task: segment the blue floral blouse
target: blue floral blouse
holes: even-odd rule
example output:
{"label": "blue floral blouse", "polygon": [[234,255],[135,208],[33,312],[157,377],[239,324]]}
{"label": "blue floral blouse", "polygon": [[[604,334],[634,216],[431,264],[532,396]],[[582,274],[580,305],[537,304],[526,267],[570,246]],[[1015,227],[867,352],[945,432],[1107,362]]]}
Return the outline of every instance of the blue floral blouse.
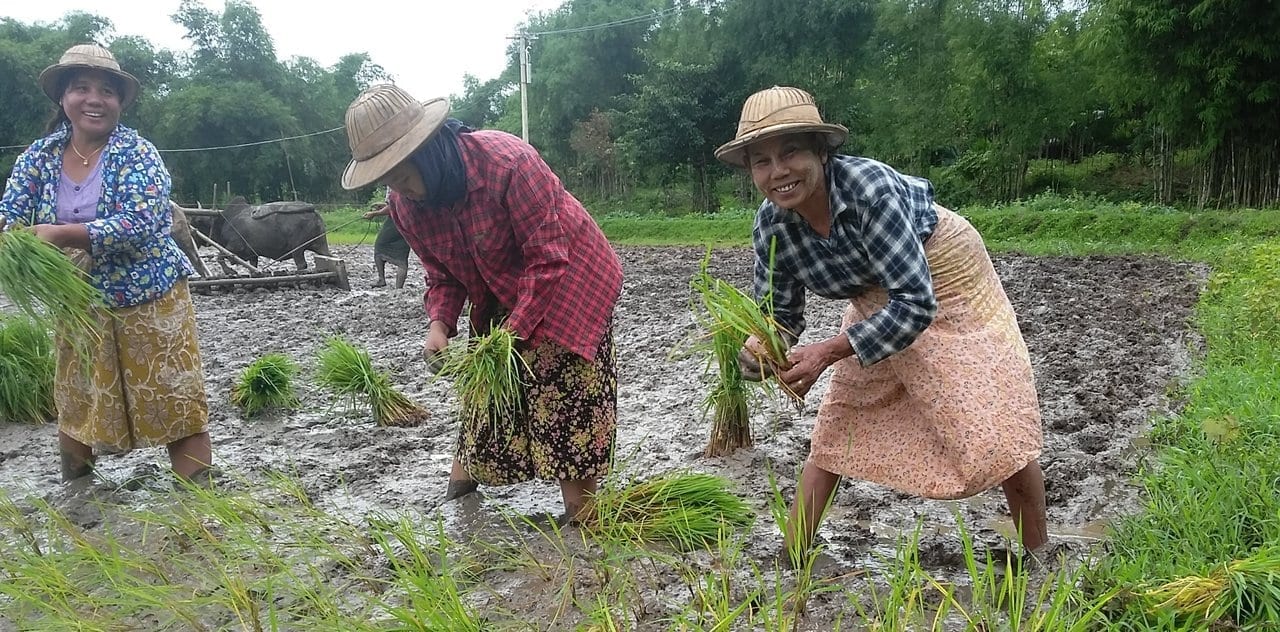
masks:
{"label": "blue floral blouse", "polygon": [[[117,307],[136,306],[156,299],[167,293],[177,281],[192,274],[194,270],[171,236],[172,214],[169,198],[171,179],[156,148],[133,129],[118,124],[103,151],[102,190],[95,220],[85,223],[89,233],[91,259],[90,282],[101,290],[108,304]],[[0,212],[10,223],[49,224],[56,222],[57,193],[61,176],[63,155],[70,136],[70,127],[65,123],[59,129],[35,142],[17,159],[0,201]]]}

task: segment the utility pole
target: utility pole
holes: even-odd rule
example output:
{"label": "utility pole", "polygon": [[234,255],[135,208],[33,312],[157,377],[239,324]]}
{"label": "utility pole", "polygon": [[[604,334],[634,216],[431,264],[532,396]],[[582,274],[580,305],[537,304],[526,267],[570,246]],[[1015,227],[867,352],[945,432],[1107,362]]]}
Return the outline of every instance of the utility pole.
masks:
{"label": "utility pole", "polygon": [[531,68],[529,59],[530,37],[526,31],[521,31],[518,36],[510,39],[519,39],[520,86],[521,106],[522,138],[525,142],[529,142],[527,96],[531,73]]}

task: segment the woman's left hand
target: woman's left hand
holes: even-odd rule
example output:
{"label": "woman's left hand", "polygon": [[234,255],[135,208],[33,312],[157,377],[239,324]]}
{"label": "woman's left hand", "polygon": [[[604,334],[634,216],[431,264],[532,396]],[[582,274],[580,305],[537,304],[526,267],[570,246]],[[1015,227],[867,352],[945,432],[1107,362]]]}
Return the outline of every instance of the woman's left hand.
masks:
{"label": "woman's left hand", "polygon": [[59,241],[61,231],[56,225],[50,224],[36,224],[29,229],[39,238],[55,246],[63,246]]}
{"label": "woman's left hand", "polygon": [[803,398],[813,386],[824,371],[836,362],[853,354],[852,349],[845,335],[838,335],[816,344],[794,347],[787,355],[791,364],[790,368],[778,374],[778,379],[799,398]]}

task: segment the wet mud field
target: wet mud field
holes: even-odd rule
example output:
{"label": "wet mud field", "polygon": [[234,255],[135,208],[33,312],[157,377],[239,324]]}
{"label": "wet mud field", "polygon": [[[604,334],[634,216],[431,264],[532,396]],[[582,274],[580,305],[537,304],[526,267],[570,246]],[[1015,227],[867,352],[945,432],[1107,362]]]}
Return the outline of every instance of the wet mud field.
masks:
{"label": "wet mud field", "polygon": [[[513,538],[503,512],[530,515],[561,510],[558,489],[547,481],[483,490],[483,494],[441,504],[458,425],[448,384],[427,374],[419,352],[426,332],[420,268],[414,260],[405,289],[374,288],[370,247],[335,248],[350,270],[352,292],[315,287],[194,295],[211,412],[211,428],[216,464],[242,482],[258,480],[274,470],[295,475],[320,507],[354,517],[373,510],[439,515],[453,536]],[[1043,456],[1051,535],[1069,559],[1081,559],[1095,549],[1108,521],[1138,507],[1137,491],[1128,480],[1145,451],[1142,437],[1152,417],[1174,409],[1169,390],[1186,378],[1199,343],[1188,321],[1206,272],[1201,266],[1156,258],[1120,257],[1063,258],[998,255],[994,261],[1017,312],[1034,364],[1045,432]],[[782,540],[769,512],[771,471],[775,473],[784,498],[791,499],[826,378],[811,391],[802,412],[782,403],[761,402],[753,411],[754,447],[724,458],[703,458],[710,422],[702,417],[702,359],[670,357],[695,329],[690,312],[688,282],[704,254],[703,249],[619,247],[627,281],[615,320],[619,373],[618,467],[638,477],[681,468],[726,476],[759,513],[743,555],[771,567]],[[899,539],[920,528],[920,563],[939,576],[963,576],[959,519],[982,547],[1002,547],[1012,530],[999,488],[962,501],[928,501],[865,483],[843,482],[820,534],[827,548],[815,573],[851,584],[873,580]],[[396,387],[432,412],[430,422],[415,428],[375,428],[366,409],[352,411],[309,379],[316,350],[334,334],[366,347],[378,368],[391,372]],[[0,426],[0,484],[10,496],[41,496],[86,528],[100,528],[101,514],[59,484],[55,426]],[[286,352],[302,365],[300,411],[244,421],[228,401],[232,381],[249,362],[270,351]],[[531,622],[550,620],[546,582],[529,572],[494,570],[482,578],[490,587],[474,600],[476,608],[501,607]],[[149,491],[104,490],[115,483],[168,466],[163,448],[101,458],[98,496],[129,504]],[[803,343],[835,333],[843,304],[811,297]],[[639,598],[656,622],[671,603],[689,600],[675,581],[657,575]],[[747,249],[720,249],[713,254],[712,273],[748,288],[751,258]],[[804,629],[828,629],[848,598],[816,595]]]}

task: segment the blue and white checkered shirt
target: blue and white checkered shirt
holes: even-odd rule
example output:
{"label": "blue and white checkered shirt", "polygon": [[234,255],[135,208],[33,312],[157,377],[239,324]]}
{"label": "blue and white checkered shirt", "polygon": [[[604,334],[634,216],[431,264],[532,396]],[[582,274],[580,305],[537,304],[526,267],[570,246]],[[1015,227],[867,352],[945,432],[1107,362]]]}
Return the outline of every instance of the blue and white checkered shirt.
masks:
{"label": "blue and white checkered shirt", "polygon": [[757,301],[764,298],[770,287],[771,244],[776,242],[772,280],[772,303],[775,320],[797,336],[804,330],[805,290],[830,299],[850,299],[873,287],[883,288],[890,297],[887,306],[845,330],[852,347],[863,367],[871,365],[909,346],[931,323],[938,309],[923,245],[939,221],[933,205],[933,186],[925,179],[904,175],[883,163],[862,157],[831,155],[825,168],[832,216],[829,238],[820,237],[800,215],[765,201],[758,211],[752,237],[756,254],[754,284]]}

